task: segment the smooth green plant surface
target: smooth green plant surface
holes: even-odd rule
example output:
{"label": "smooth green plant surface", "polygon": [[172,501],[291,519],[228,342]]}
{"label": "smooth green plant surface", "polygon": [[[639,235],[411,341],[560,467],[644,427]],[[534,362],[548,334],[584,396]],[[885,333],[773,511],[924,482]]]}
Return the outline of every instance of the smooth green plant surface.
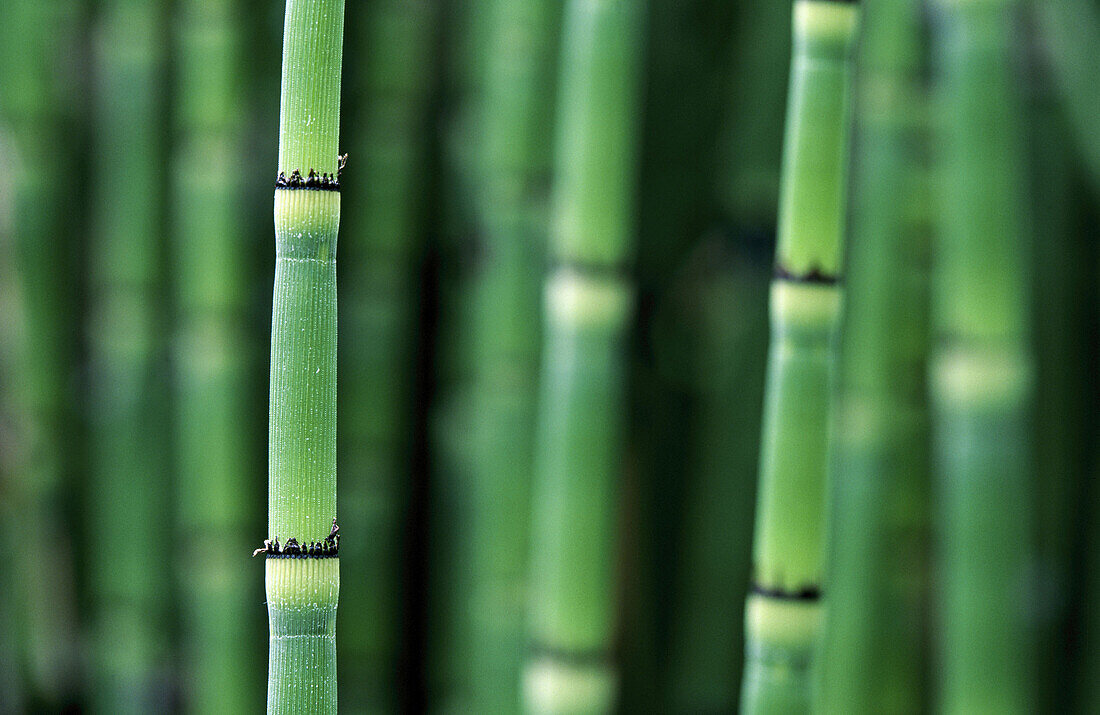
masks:
{"label": "smooth green plant surface", "polygon": [[625,271],[632,255],[637,102],[642,30],[641,5],[633,0],[572,0],[565,7],[557,116],[550,253],[555,264],[546,283],[540,398],[535,446],[535,478],[531,539],[529,635],[533,646],[524,677],[525,708],[534,713],[601,713],[613,710],[617,682],[611,653],[616,617],[613,561],[623,429],[625,367],[622,352],[632,310],[632,290]]}
{"label": "smooth green plant surface", "polygon": [[1100,7],[1089,0],[1036,0],[1033,5],[1038,18],[1045,50],[1051,58],[1055,77],[1060,85],[1062,101],[1075,133],[1078,145],[1092,177],[1094,188],[1100,194],[1100,133],[1096,124],[1097,108],[1100,104],[1100,87],[1095,80],[1095,52],[1100,43]]}
{"label": "smooth green plant surface", "polygon": [[858,4],[825,0],[797,0],[794,5],[792,62],[782,171],[775,276],[771,291],[772,334],[767,377],[756,529],[753,556],[753,582],[746,606],[746,663],[742,691],[742,710],[749,713],[797,712],[809,709],[813,652],[818,633],[823,572],[827,435],[835,336],[841,304],[840,275],[844,229],[852,59],[860,12]]}
{"label": "smooth green plant surface", "polygon": [[246,528],[251,488],[249,442],[252,433],[245,428],[251,397],[247,388],[243,326],[245,280],[240,180],[236,166],[242,145],[239,128],[244,115],[239,96],[243,71],[239,32],[240,6],[235,0],[192,0],[178,5],[177,101],[175,107],[178,143],[174,161],[172,249],[178,316],[174,355],[179,538],[192,546],[180,555],[180,583],[184,598],[185,699],[194,713],[242,712],[254,707],[263,678],[253,668],[257,630],[250,577],[242,565],[249,541]]}
{"label": "smooth green plant surface", "polygon": [[[1088,568],[1079,566],[1082,553],[1092,553],[1086,542],[1089,486],[1093,473],[1093,406],[1091,357],[1092,340],[1088,338],[1097,323],[1096,243],[1082,240],[1087,192],[1079,155],[1058,88],[1050,80],[1050,65],[1041,61],[1031,67],[1028,75],[1036,80],[1025,84],[1027,191],[1032,235],[1043,239],[1031,241],[1028,254],[1032,267],[1033,352],[1035,373],[1033,450],[1035,455],[1037,580],[1036,616],[1039,694],[1038,709],[1056,709],[1095,688],[1094,678],[1077,676],[1067,698],[1067,672],[1087,672],[1092,647],[1091,626],[1078,620],[1077,610],[1093,611],[1084,605]],[[1028,33],[1028,40],[1035,42],[1043,35]],[[1081,713],[1096,709],[1079,703]],[[1068,639],[1069,632],[1082,634]],[[1072,670],[1079,664],[1085,671]]]}
{"label": "smooth green plant surface", "polygon": [[930,708],[930,655],[926,641],[929,633],[930,503],[929,427],[925,380],[929,330],[930,204],[927,158],[927,102],[920,80],[924,53],[919,1],[864,0],[855,101],[851,222],[833,418],[828,493],[828,556],[824,589],[824,614],[816,660],[815,712],[886,713],[919,712]]}
{"label": "smooth green plant surface", "polygon": [[936,342],[931,358],[934,449],[939,509],[939,652],[942,656],[938,707],[944,712],[1031,712],[1035,706],[1032,618],[1026,607],[1034,598],[1032,528],[1031,458],[1032,360],[1029,350],[1030,325],[1021,110],[1015,91],[1020,77],[1014,66],[1020,4],[1011,0],[940,0],[934,45],[939,77],[938,214],[933,309]]}
{"label": "smooth green plant surface", "polygon": [[335,624],[340,562],[336,554],[336,246],[340,212],[338,139],[344,12],[344,0],[288,0],[285,15],[278,170],[275,198],[276,267],[272,324],[269,441],[269,539],[281,543],[281,549],[267,546],[266,581],[270,636],[267,712],[271,713],[336,713],[336,659]]}

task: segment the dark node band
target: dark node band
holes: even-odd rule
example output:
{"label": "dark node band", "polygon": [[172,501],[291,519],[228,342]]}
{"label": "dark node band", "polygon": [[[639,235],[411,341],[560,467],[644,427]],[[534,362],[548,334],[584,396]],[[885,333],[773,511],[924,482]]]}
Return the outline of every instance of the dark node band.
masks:
{"label": "dark node band", "polygon": [[283,171],[279,173],[275,183],[275,188],[282,190],[307,190],[340,192],[339,177],[347,163],[347,153],[338,157],[337,171],[333,174],[325,173],[318,174],[312,167],[304,178],[297,168],[287,177]]}
{"label": "dark node band", "polygon": [[805,273],[797,273],[793,272],[781,264],[776,264],[773,275],[775,279],[780,281],[813,285],[833,286],[840,284],[840,277],[836,275],[825,273],[820,268],[815,266]]}
{"label": "dark node band", "polygon": [[337,177],[326,173],[318,175],[312,168],[306,177],[302,177],[300,171],[294,170],[289,177],[280,171],[275,183],[275,188],[279,190],[307,190],[340,192],[339,182]]}
{"label": "dark node band", "polygon": [[563,663],[573,667],[607,667],[611,662],[611,653],[605,650],[573,649],[555,647],[537,644],[531,644],[530,649],[530,656],[532,660],[547,659]]}
{"label": "dark node band", "polygon": [[268,558],[333,558],[338,557],[338,548],[340,538],[338,526],[334,518],[330,534],[323,540],[306,544],[299,544],[297,540],[292,538],[281,544],[278,537],[271,539],[265,539],[261,548],[256,549],[253,553],[253,557],[263,554]]}
{"label": "dark node band", "polygon": [[820,589],[814,586],[805,587],[795,591],[788,591],[778,588],[772,588],[764,586],[754,582],[750,587],[750,592],[755,595],[774,600],[804,602],[815,602],[821,599],[821,593]]}

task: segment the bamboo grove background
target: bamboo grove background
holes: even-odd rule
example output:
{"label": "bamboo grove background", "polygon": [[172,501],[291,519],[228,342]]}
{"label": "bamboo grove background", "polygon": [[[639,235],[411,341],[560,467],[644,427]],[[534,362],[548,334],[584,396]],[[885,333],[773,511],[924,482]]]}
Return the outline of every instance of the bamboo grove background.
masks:
{"label": "bamboo grove background", "polygon": [[[824,45],[792,45],[792,3],[730,0],[368,0],[347,2],[340,147],[345,152],[339,274],[337,509],[343,541],[336,659],[342,712],[765,712],[793,701],[794,712],[1100,712],[1100,508],[1097,392],[1100,254],[1100,6],[1093,0],[799,0],[794,5],[859,8],[850,108],[833,128],[803,126],[808,142],[850,137],[850,158],[831,187],[842,224],[843,259],[813,259],[821,233],[780,250],[782,271],[841,273],[836,334],[820,333],[830,381],[774,439],[811,451],[828,441],[826,493],[785,485],[787,502],[758,514],[758,475],[782,473],[789,450],[761,459],[771,307],[788,339],[805,349],[806,313],[777,314],[774,272],[792,55]],[[262,566],[248,556],[264,537],[268,363],[274,266],[271,224],[284,3],[253,0],[5,0],[0,28],[0,527],[7,554],[0,572],[0,712],[255,712],[264,700],[266,636]],[[783,617],[744,618],[756,539],[765,539],[749,609],[805,564],[823,560],[821,614],[792,598]],[[791,522],[801,509],[824,524]]]}

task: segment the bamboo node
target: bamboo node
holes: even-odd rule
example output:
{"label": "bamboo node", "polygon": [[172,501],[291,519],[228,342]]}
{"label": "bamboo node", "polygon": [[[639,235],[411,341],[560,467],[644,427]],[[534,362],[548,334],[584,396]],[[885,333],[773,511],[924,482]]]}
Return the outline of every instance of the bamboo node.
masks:
{"label": "bamboo node", "polygon": [[253,551],[253,557],[263,554],[269,558],[333,558],[338,557],[338,549],[340,537],[338,524],[334,518],[330,534],[322,540],[308,543],[300,543],[293,537],[281,544],[277,536],[273,539],[265,539],[262,547]]}
{"label": "bamboo node", "polygon": [[787,282],[832,286],[840,283],[840,276],[824,272],[819,266],[813,266],[806,272],[796,272],[780,263],[776,263],[773,274],[775,279]]}
{"label": "bamboo node", "polygon": [[288,190],[310,190],[339,192],[340,188],[338,178],[339,170],[333,174],[317,172],[311,167],[304,179],[299,169],[293,170],[288,178],[284,172],[279,172],[275,184],[275,189]]}
{"label": "bamboo node", "polygon": [[821,599],[821,592],[819,588],[815,586],[808,586],[794,590],[787,590],[781,587],[767,587],[753,581],[750,587],[750,592],[755,595],[773,600],[792,601],[815,602]]}

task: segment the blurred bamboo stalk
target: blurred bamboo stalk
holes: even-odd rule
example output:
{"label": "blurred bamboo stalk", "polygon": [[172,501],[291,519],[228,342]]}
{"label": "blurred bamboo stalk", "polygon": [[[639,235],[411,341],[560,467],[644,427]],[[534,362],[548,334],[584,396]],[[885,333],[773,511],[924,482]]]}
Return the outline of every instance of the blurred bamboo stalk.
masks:
{"label": "blurred bamboo stalk", "polygon": [[828,482],[828,547],[822,628],[817,652],[815,710],[826,712],[881,713],[923,712],[929,709],[930,654],[927,645],[930,581],[930,499],[929,428],[925,372],[929,338],[930,204],[927,158],[927,102],[921,83],[924,52],[919,1],[864,0],[854,106],[853,193],[845,293],[832,424],[832,454]]}
{"label": "blurred bamboo stalk", "polygon": [[793,23],[793,52],[782,176],[775,275],[771,291],[772,342],[769,353],[755,540],[753,581],[746,607],[746,662],[741,705],[746,713],[804,711],[810,707],[813,652],[818,635],[823,567],[827,435],[835,336],[841,302],[840,277],[843,249],[852,59],[860,11],[857,3],[828,0],[795,0]]}
{"label": "blurred bamboo stalk", "polygon": [[94,211],[90,322],[91,400],[89,418],[92,475],[89,496],[89,576],[95,611],[92,653],[92,705],[97,711],[119,713],[163,710],[168,700],[165,682],[169,640],[165,625],[171,602],[167,572],[161,567],[168,542],[168,476],[164,380],[163,249],[164,160],[162,87],[165,25],[162,5],[141,0],[106,0],[101,5],[94,47],[95,77],[93,188]]}
{"label": "blurred bamboo stalk", "polygon": [[1092,458],[1090,432],[1096,400],[1092,390],[1090,363],[1096,336],[1096,245],[1083,239],[1083,199],[1088,196],[1080,161],[1058,88],[1053,80],[1050,54],[1040,33],[1029,23],[1026,111],[1027,185],[1034,237],[1029,255],[1034,267],[1032,303],[1034,329],[1031,342],[1035,358],[1035,427],[1034,433],[1038,591],[1034,609],[1039,630],[1037,640],[1040,710],[1056,710],[1068,702],[1065,680],[1090,644],[1077,602],[1085,588],[1087,568],[1080,568]]}
{"label": "blurred bamboo stalk", "polygon": [[472,542],[472,487],[473,451],[472,428],[474,275],[481,249],[476,217],[476,186],[480,171],[480,126],[487,74],[484,70],[491,7],[496,0],[448,0],[443,5],[442,33],[444,44],[439,135],[438,222],[431,247],[433,275],[438,295],[432,309],[438,313],[433,356],[433,393],[430,418],[429,537],[428,691],[432,709],[438,712],[469,712],[471,705],[472,620],[470,616]]}
{"label": "blurred bamboo stalk", "polygon": [[258,701],[262,679],[251,665],[258,631],[244,559],[247,554],[250,493],[247,417],[250,406],[245,384],[243,235],[240,193],[243,113],[239,99],[241,87],[240,8],[235,0],[187,0],[177,6],[176,140],[173,170],[173,258],[177,311],[175,342],[176,393],[175,402],[178,466],[178,540],[191,546],[180,555],[185,665],[185,698],[190,710],[197,713],[244,712]]}
{"label": "blurred bamboo stalk", "polygon": [[937,341],[931,360],[935,455],[941,506],[940,543],[941,675],[939,707],[945,712],[1031,712],[1036,705],[1034,671],[1033,594],[1031,409],[1033,400],[1026,229],[1020,102],[1016,95],[1020,77],[1012,60],[1021,43],[1017,31],[1021,4],[1012,0],[940,0],[934,42],[938,64],[939,166],[940,185],[933,310]]}
{"label": "blurred bamboo stalk", "polygon": [[404,626],[409,617],[407,575],[409,502],[413,475],[415,367],[421,289],[419,276],[424,254],[428,128],[429,95],[437,83],[434,50],[440,9],[426,0],[378,0],[349,19],[349,30],[361,52],[347,64],[355,91],[350,101],[349,153],[356,167],[342,187],[354,200],[345,216],[340,344],[341,366],[339,466],[345,477],[338,501],[344,530],[362,536],[346,543],[340,555],[347,573],[356,575],[343,581],[339,668],[345,710],[357,712],[397,712],[406,698],[412,645],[406,641]]}
{"label": "blurred bamboo stalk", "polygon": [[1097,109],[1100,105],[1100,85],[1096,81],[1095,49],[1100,46],[1100,7],[1091,0],[1036,0],[1032,4],[1038,17],[1045,48],[1050,57],[1055,77],[1061,89],[1061,96],[1086,165],[1090,172],[1096,192],[1100,196],[1100,129],[1097,125]]}
{"label": "blurred bamboo stalk", "polygon": [[336,258],[340,211],[339,172],[343,163],[338,154],[344,18],[344,0],[287,0],[284,29],[278,171],[274,199],[276,258],[272,319],[269,442],[269,536],[260,552],[266,556],[266,586],[270,635],[267,710],[270,715],[337,713],[336,616],[339,587],[339,537],[336,524],[336,364],[337,353]]}
{"label": "blurred bamboo stalk", "polygon": [[535,448],[534,495],[531,540],[529,631],[533,649],[525,673],[524,696],[529,713],[604,713],[613,710],[617,686],[612,653],[616,618],[614,570],[621,441],[625,406],[625,341],[632,311],[632,291],[627,272],[632,257],[637,125],[643,13],[636,0],[572,0],[565,5],[554,162],[553,214],[550,247],[552,266],[545,288],[544,337]]}
{"label": "blurred bamboo stalk", "polygon": [[11,223],[13,256],[19,293],[20,324],[11,349],[18,350],[8,398],[20,417],[11,486],[16,507],[12,514],[19,534],[33,534],[37,548],[19,553],[14,562],[19,577],[10,593],[24,615],[17,660],[24,670],[30,693],[39,707],[63,709],[74,699],[80,653],[76,648],[76,594],[74,588],[73,541],[77,536],[67,524],[78,465],[75,377],[78,346],[76,283],[71,276],[78,274],[76,211],[67,197],[79,184],[73,168],[79,148],[74,140],[71,123],[76,95],[74,54],[69,51],[77,36],[83,7],[80,3],[48,2],[13,2],[5,11],[5,27],[0,43],[0,66],[4,80],[0,89],[0,119],[9,131],[12,153],[9,176],[13,177]]}
{"label": "blurred bamboo stalk", "polygon": [[518,3],[513,0],[497,0],[488,6],[480,145],[480,173],[476,189],[477,228],[482,250],[474,267],[472,320],[471,531],[471,655],[470,660],[471,706],[478,712],[517,712],[521,706],[520,686],[527,641],[525,624],[529,551],[530,489],[540,343],[540,298],[547,237],[555,75],[559,46],[560,3],[546,0]]}

